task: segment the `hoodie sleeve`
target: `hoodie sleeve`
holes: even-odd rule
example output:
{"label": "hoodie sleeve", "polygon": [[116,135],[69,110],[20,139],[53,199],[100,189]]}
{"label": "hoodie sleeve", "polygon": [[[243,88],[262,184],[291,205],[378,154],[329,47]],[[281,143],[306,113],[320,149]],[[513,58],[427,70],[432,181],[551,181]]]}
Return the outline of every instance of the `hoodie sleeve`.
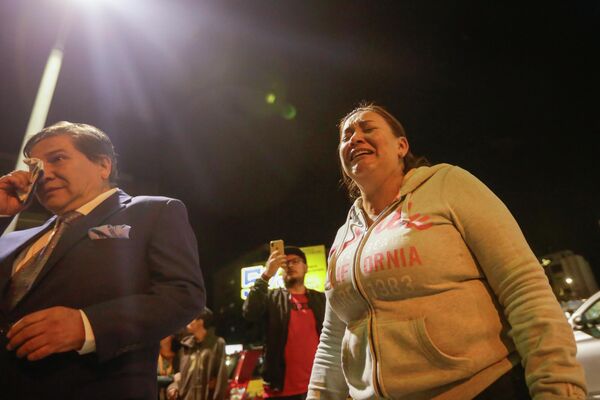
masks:
{"label": "hoodie sleeve", "polygon": [[309,383],[307,400],[343,400],[347,398],[348,394],[348,388],[341,367],[341,344],[345,329],[345,324],[337,316],[327,302],[325,313],[323,327],[312,370],[311,378]]}
{"label": "hoodie sleeve", "polygon": [[525,367],[526,379],[531,395],[535,400],[548,399],[585,399],[585,380],[583,370],[575,359],[576,347],[572,331],[551,289],[544,271],[526,241],[517,223],[507,208],[482,182],[466,171],[454,166],[446,176],[442,192],[455,225],[476,258],[498,299],[511,326],[511,335]]}
{"label": "hoodie sleeve", "polygon": [[[342,370],[341,361],[341,346],[346,326],[344,322],[340,320],[330,305],[329,301],[326,301],[324,320],[320,337],[320,341],[315,356],[308,391],[307,400],[345,400],[348,396],[348,387]],[[336,255],[338,247],[342,245],[347,228],[347,222],[338,230],[329,255],[327,276],[325,286],[326,291],[331,289],[330,276],[334,267]]]}

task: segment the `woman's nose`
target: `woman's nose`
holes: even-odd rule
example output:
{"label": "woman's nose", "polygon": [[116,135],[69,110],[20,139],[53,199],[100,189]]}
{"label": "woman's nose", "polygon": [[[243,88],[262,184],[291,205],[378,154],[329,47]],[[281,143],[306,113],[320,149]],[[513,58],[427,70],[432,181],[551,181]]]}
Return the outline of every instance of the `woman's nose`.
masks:
{"label": "woman's nose", "polygon": [[364,137],[363,133],[360,129],[356,129],[352,134],[350,138],[350,143],[356,143],[364,141]]}

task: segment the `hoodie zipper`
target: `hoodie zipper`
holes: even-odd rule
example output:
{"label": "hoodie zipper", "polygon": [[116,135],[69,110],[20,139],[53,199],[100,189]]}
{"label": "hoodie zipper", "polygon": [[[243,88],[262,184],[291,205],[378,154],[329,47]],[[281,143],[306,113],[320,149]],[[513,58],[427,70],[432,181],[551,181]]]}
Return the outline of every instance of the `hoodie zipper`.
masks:
{"label": "hoodie zipper", "polygon": [[352,274],[353,283],[354,287],[367,305],[369,313],[368,322],[368,332],[369,348],[373,362],[373,373],[372,377],[374,384],[375,393],[380,397],[387,397],[381,385],[379,375],[379,362],[375,348],[375,342],[373,330],[374,324],[375,310],[372,304],[368,300],[367,294],[359,280],[357,271],[359,264],[362,251],[373,229],[377,226],[379,222],[390,214],[392,210],[395,210],[399,204],[404,202],[405,195],[398,200],[389,205],[373,222],[366,232],[364,236],[360,239],[354,256]]}

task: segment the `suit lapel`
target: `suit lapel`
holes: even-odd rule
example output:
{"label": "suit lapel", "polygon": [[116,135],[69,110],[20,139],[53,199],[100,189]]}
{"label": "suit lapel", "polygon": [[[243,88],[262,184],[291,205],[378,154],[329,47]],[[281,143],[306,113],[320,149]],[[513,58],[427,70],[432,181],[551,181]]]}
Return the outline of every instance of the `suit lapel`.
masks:
{"label": "suit lapel", "polygon": [[52,217],[41,226],[21,231],[12,232],[8,237],[3,238],[2,249],[0,252],[0,290],[4,290],[5,286],[10,279],[14,262],[19,254],[29,245],[31,244],[47,231],[48,231],[55,221],[56,217]]}
{"label": "suit lapel", "polygon": [[[113,214],[126,207],[126,203],[130,201],[131,197],[121,190],[119,190],[109,197],[99,205],[89,214],[73,222],[63,235],[33,284],[32,290],[64,255],[76,244],[87,236],[88,230],[101,224]],[[84,264],[81,268],[85,268]]]}

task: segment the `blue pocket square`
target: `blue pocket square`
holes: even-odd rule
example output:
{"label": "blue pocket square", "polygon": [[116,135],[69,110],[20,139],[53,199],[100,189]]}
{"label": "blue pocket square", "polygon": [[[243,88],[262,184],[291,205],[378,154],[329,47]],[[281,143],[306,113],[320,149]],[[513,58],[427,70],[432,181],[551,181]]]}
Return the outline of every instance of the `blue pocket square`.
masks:
{"label": "blue pocket square", "polygon": [[96,227],[91,228],[88,230],[88,234],[89,238],[93,240],[102,239],[129,239],[129,234],[131,226],[123,224],[124,225],[104,225]]}

